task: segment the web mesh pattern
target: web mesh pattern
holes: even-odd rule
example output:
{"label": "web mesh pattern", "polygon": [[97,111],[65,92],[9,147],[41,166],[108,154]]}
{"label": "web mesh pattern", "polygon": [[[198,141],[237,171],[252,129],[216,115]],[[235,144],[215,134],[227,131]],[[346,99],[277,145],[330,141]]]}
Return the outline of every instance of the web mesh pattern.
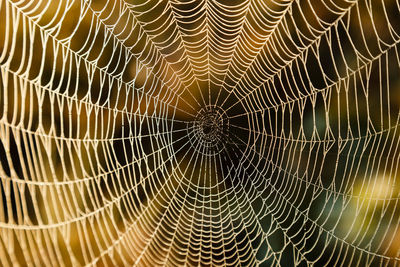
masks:
{"label": "web mesh pattern", "polygon": [[262,265],[267,266],[354,265],[397,266],[400,262],[400,179],[399,168],[400,48],[400,2],[395,0],[250,0],[244,1],[204,0],[172,1],[84,0],[0,0],[0,227],[0,261],[2,266],[93,266]]}

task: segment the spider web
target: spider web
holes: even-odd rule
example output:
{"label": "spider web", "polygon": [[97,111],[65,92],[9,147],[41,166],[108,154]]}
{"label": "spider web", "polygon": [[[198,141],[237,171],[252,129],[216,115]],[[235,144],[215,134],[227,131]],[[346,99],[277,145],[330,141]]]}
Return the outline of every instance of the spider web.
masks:
{"label": "spider web", "polygon": [[394,266],[400,263],[400,178],[399,174],[400,40],[400,2],[393,0],[293,0],[258,0],[236,1],[213,0],[165,1],[91,0],[27,1],[0,0],[0,230],[0,261],[2,266],[104,266],[249,265],[282,266],[337,265],[371,265]]}

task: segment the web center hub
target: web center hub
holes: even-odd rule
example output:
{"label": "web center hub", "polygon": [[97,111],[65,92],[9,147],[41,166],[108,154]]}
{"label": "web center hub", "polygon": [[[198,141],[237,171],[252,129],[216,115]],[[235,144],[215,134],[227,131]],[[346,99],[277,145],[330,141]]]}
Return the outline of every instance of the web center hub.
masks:
{"label": "web center hub", "polygon": [[209,155],[214,155],[220,153],[223,149],[228,139],[229,127],[229,122],[228,118],[226,114],[221,108],[214,106],[210,105],[203,108],[199,110],[193,123],[188,126],[188,133],[193,147],[198,151],[204,154]]}

